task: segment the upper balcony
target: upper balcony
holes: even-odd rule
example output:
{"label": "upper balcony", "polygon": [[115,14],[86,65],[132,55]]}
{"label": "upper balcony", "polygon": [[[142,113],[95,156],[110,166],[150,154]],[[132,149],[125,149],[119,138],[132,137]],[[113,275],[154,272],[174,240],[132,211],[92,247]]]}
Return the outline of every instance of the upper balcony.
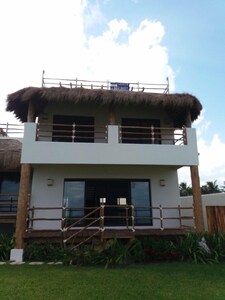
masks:
{"label": "upper balcony", "polygon": [[49,124],[25,123],[25,129],[22,152],[21,162],[35,164],[84,164],[131,165],[152,165],[183,166],[198,165],[198,155],[195,129],[189,128],[183,128],[181,129],[175,128],[124,126],[115,125],[99,126],[92,126],[88,125],[84,126],[78,125]]}

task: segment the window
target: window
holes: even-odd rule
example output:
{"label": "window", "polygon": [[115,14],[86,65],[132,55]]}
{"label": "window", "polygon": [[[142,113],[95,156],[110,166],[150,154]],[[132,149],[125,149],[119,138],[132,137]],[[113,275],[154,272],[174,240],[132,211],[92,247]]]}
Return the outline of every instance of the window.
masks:
{"label": "window", "polygon": [[11,172],[13,173],[0,173],[0,211],[12,212],[16,212],[17,208],[18,195],[19,191],[19,185],[20,175],[19,173],[15,173]]}
{"label": "window", "polygon": [[152,212],[150,206],[151,206],[150,195],[150,190],[149,181],[131,181],[131,202],[134,206],[135,212],[135,224],[138,225],[152,225]]}
{"label": "window", "polygon": [[[122,143],[128,143],[149,144],[160,144],[161,140],[160,129],[158,129],[160,126],[160,120],[154,119],[146,119],[126,118],[122,118]],[[153,128],[157,126],[157,129]]]}
{"label": "window", "polygon": [[53,118],[53,124],[54,122],[53,131],[53,141],[70,142],[87,142],[89,143],[94,142],[94,117],[78,116],[55,115]]}
{"label": "window", "polygon": [[84,209],[85,203],[84,205],[85,195],[85,182],[83,181],[65,180],[64,185],[64,206],[69,208],[69,209],[65,211],[65,213],[64,217],[75,219],[72,221],[76,222],[76,218],[80,218],[84,216]]}
{"label": "window", "polygon": [[[66,179],[64,183],[64,206],[69,207],[64,216],[74,222],[79,218],[81,218],[86,214],[96,207],[98,207],[102,204],[105,204],[104,213],[105,218],[104,221],[105,226],[126,226],[126,214],[128,213],[129,217],[133,216],[131,207],[126,211],[126,205],[134,204],[135,218],[135,225],[152,225],[152,219],[150,191],[150,183],[148,180],[112,179],[92,179],[80,180]],[[99,212],[95,212],[91,217],[96,218],[99,216]],[[131,217],[128,222],[131,226]],[[85,224],[84,221],[80,226]]]}

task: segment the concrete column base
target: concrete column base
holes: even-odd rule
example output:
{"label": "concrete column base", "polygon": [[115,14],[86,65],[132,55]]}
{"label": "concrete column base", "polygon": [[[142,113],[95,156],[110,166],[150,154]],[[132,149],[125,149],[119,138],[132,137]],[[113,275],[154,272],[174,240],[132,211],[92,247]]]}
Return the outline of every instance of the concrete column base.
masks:
{"label": "concrete column base", "polygon": [[10,256],[10,261],[21,262],[23,261],[23,257],[24,249],[11,249]]}

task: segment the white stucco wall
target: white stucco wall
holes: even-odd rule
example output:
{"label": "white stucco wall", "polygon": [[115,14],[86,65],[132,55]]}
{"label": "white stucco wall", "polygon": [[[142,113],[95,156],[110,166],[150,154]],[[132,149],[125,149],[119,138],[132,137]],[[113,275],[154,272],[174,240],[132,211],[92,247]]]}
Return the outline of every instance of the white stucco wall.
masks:
{"label": "white stucco wall", "polygon": [[80,164],[97,165],[101,164],[122,165],[139,165],[182,166],[198,165],[198,154],[195,129],[187,128],[187,138],[188,144],[180,146],[173,145],[151,144],[127,144],[119,143],[118,126],[108,126],[108,143],[69,143],[46,141],[36,141],[36,123],[26,123],[22,151],[21,163],[42,164]]}
{"label": "white stucco wall", "polygon": [[[207,218],[206,209],[207,206],[225,206],[225,193],[217,193],[215,194],[210,194],[202,195],[202,204],[203,210],[204,224],[205,230],[208,230]],[[182,206],[189,206],[193,204],[193,200],[192,196],[188,196],[186,197],[182,197],[180,198],[180,202]]]}
{"label": "white stucco wall", "polygon": [[[178,206],[179,202],[179,196],[177,174],[176,168],[171,167],[141,166],[113,166],[107,165],[103,166],[67,165],[69,166],[35,165],[33,171],[33,179],[31,195],[31,202],[30,206],[41,207],[61,207],[63,202],[63,191],[64,179],[90,179],[94,178],[105,179],[143,179],[150,180],[151,186],[151,190],[152,206]],[[42,221],[34,223],[34,229],[58,229],[62,227],[60,221]],[[36,213],[35,217],[61,217],[61,210],[54,211],[40,211]],[[167,219],[165,226],[170,227],[179,226],[179,222],[175,220],[171,221]],[[178,211],[165,211],[163,216],[168,216],[175,213],[178,217]],[[160,224],[158,219],[153,221],[153,228],[158,228]],[[47,186],[47,180],[52,178],[54,182],[53,186]],[[159,217],[159,210],[153,210],[153,217]],[[160,179],[164,179],[166,184],[163,188],[159,183]]]}

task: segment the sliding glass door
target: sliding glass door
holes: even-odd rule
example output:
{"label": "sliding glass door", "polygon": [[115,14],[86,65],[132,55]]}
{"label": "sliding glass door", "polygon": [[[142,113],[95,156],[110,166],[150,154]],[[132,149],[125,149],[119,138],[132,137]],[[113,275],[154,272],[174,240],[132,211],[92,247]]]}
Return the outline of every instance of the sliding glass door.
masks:
{"label": "sliding glass door", "polygon": [[150,191],[150,185],[149,181],[131,181],[131,202],[133,206],[134,204],[135,218],[135,224],[138,225],[152,225],[152,211],[150,207],[151,206]]}
{"label": "sliding glass door", "polygon": [[64,185],[64,207],[66,207],[65,213],[64,217],[71,219],[71,221],[75,222],[78,219],[84,216],[85,196],[85,181],[84,181],[65,180]]}
{"label": "sliding glass door", "polygon": [[[100,207],[101,203],[105,205],[104,212],[104,222],[105,226],[120,226],[131,225],[132,208],[130,207],[131,203],[134,207],[135,219],[135,225],[152,225],[152,220],[151,203],[150,182],[147,180],[114,179],[94,179],[78,180],[66,179],[64,182],[64,205],[67,209],[65,211],[65,217],[71,219],[71,222],[79,219],[96,207]],[[100,215],[98,211],[91,217],[96,218]]]}

